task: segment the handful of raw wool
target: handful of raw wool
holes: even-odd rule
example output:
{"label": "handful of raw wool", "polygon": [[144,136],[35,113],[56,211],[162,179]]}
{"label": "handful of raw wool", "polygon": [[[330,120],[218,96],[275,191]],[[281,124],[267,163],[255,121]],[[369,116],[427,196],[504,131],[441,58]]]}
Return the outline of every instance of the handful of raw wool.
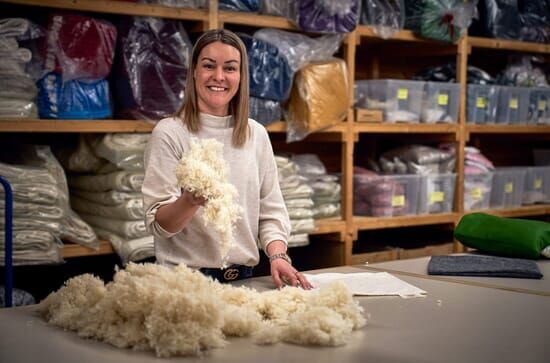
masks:
{"label": "handful of raw wool", "polygon": [[193,138],[190,143],[190,149],[185,151],[175,171],[179,186],[190,192],[207,200],[203,212],[204,225],[211,225],[220,235],[220,250],[224,268],[225,267],[227,255],[234,241],[232,230],[235,223],[241,215],[241,208],[236,202],[238,195],[236,188],[227,181],[228,166],[223,157],[223,144],[213,139],[199,139]]}
{"label": "handful of raw wool", "polygon": [[344,284],[336,283],[320,289],[307,291],[296,287],[286,287],[280,290],[271,290],[261,293],[253,289],[222,284],[182,264],[172,269],[157,264],[139,264],[129,263],[125,269],[116,271],[113,281],[107,284],[88,273],[69,279],[62,288],[52,293],[40,303],[39,308],[41,314],[48,322],[67,330],[76,331],[80,337],[96,339],[121,348],[131,348],[137,350],[153,350],[159,358],[180,355],[199,355],[207,349],[224,347],[227,343],[225,336],[251,336],[256,344],[273,344],[281,341],[304,345],[336,346],[345,344],[353,331],[366,325],[362,309]]}

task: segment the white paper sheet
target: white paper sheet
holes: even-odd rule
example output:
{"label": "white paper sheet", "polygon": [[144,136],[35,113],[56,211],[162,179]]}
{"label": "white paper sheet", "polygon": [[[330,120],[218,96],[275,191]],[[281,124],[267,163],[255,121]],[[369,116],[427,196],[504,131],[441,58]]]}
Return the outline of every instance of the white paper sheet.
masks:
{"label": "white paper sheet", "polygon": [[365,272],[360,273],[334,273],[306,274],[307,279],[311,282],[314,287],[320,287],[336,281],[340,281],[347,285],[347,286],[354,295],[376,296],[387,295],[396,295],[404,298],[425,296],[426,292],[386,272],[379,272],[375,273]]}

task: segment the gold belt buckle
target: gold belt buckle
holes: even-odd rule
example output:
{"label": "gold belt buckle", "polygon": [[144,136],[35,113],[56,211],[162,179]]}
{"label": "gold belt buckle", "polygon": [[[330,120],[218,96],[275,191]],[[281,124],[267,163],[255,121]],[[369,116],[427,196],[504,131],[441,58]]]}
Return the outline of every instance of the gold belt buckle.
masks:
{"label": "gold belt buckle", "polygon": [[230,281],[235,280],[239,275],[239,270],[235,268],[229,268],[225,270],[223,274],[224,279]]}

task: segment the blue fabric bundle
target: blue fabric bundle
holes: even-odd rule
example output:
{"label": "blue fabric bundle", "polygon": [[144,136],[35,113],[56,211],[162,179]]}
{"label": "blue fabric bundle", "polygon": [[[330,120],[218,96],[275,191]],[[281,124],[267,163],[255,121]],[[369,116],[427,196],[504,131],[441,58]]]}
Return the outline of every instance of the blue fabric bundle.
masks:
{"label": "blue fabric bundle", "polygon": [[254,97],[264,98],[281,102],[288,98],[292,84],[292,71],[285,57],[281,54],[276,46],[259,39],[241,33],[239,36],[243,41],[247,49],[249,65],[250,83],[250,95]]}
{"label": "blue fabric bundle", "polygon": [[84,81],[74,80],[63,82],[61,75],[53,72],[47,74],[36,83],[39,89],[37,102],[40,118],[59,119],[97,119],[110,117],[112,115],[109,92],[109,85],[107,80]]}

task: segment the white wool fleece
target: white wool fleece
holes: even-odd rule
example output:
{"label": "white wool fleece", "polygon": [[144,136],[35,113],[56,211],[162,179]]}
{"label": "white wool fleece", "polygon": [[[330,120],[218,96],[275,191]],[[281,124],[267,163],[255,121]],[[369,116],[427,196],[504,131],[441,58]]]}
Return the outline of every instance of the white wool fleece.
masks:
{"label": "white wool fleece", "polygon": [[220,268],[223,264],[219,233],[204,225],[203,214],[205,210],[201,207],[185,228],[177,233],[168,233],[155,220],[155,214],[160,206],[173,202],[182,194],[175,172],[177,166],[185,152],[191,149],[191,139],[196,138],[201,140],[212,139],[223,144],[223,157],[228,166],[227,179],[237,190],[237,203],[242,209],[242,215],[235,226],[234,233],[235,243],[228,253],[227,263],[254,266],[259,262],[258,239],[263,250],[269,243],[275,240],[287,241],[290,230],[289,218],[279,185],[276,165],[268,133],[263,126],[249,118],[249,137],[242,148],[232,147],[232,117],[218,117],[200,113],[201,127],[199,133],[191,133],[179,118],[171,118],[163,119],[155,126],[145,153],[145,163],[146,169],[142,189],[147,226],[155,238],[155,251],[158,263],[175,266],[182,262],[193,268],[204,267]]}

